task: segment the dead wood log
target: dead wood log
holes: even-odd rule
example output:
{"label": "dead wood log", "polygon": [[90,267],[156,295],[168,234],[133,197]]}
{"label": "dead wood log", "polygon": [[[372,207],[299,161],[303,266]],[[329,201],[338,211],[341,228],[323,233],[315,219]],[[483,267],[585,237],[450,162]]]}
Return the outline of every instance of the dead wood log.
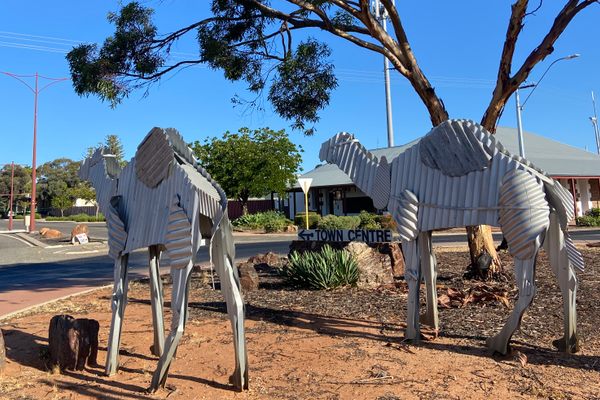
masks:
{"label": "dead wood log", "polygon": [[88,367],[97,365],[98,337],[99,325],[98,321],[91,319],[75,319],[71,316],[67,315],[56,315],[51,319],[49,327],[49,349],[51,366],[57,366],[62,370],[83,370],[87,362]]}
{"label": "dead wood log", "polygon": [[6,358],[5,342],[4,342],[2,330],[0,328],[0,370],[5,366]]}

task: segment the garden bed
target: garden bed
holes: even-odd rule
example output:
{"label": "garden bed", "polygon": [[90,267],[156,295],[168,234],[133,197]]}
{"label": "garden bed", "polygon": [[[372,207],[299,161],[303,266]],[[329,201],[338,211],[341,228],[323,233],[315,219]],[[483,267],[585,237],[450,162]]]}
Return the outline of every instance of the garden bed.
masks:
{"label": "garden bed", "polygon": [[[147,283],[132,283],[125,318],[120,373],[112,377],[104,377],[102,366],[60,375],[45,370],[48,322],[53,315],[65,312],[77,317],[95,318],[101,323],[99,363],[104,363],[110,315],[110,289],[104,289],[45,306],[2,323],[9,362],[0,379],[0,397],[12,399],[67,398],[140,399],[145,398],[194,399],[370,399],[377,400],[412,399],[476,399],[499,398],[597,399],[600,395],[600,345],[598,305],[600,301],[600,249],[584,249],[587,271],[579,275],[578,312],[581,352],[575,355],[566,355],[553,350],[551,341],[562,335],[562,309],[559,291],[543,252],[538,261],[538,293],[513,341],[513,352],[507,357],[491,356],[485,346],[485,337],[498,331],[510,313],[501,300],[489,300],[467,304],[462,308],[440,308],[441,332],[438,338],[415,345],[403,343],[406,297],[406,287],[403,281],[374,290],[342,289],[327,291],[296,290],[290,287],[270,268],[260,268],[260,289],[246,294],[246,327],[250,368],[250,391],[235,393],[227,380],[233,369],[233,349],[231,332],[220,293],[213,291],[206,280],[193,279],[190,300],[190,318],[167,382],[167,388],[149,396],[144,391],[149,385],[156,362],[149,349],[152,341],[152,325]],[[437,293],[446,294],[448,287],[464,292],[475,290],[482,284],[462,280],[461,276],[468,259],[467,251],[446,249],[437,253],[440,270]],[[512,280],[488,285],[494,293],[505,293],[511,308],[515,291]],[[512,270],[511,258],[504,253],[502,257],[508,271]],[[170,286],[166,285],[166,307],[170,296]]]}

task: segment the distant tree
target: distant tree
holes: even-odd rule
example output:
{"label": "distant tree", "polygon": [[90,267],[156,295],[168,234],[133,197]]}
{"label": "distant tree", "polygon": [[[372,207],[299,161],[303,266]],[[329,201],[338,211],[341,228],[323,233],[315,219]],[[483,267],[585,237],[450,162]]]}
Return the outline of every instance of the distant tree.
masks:
{"label": "distant tree", "polygon": [[57,196],[69,196],[69,190],[78,186],[81,182],[78,176],[78,171],[81,163],[67,158],[60,158],[55,160],[45,163],[38,167],[37,171],[38,181],[38,203],[43,204],[47,206],[52,205],[52,199]]}
{"label": "distant tree", "polygon": [[203,145],[197,140],[191,145],[196,156],[211,175],[222,187],[230,198],[238,199],[242,204],[244,216],[248,212],[247,205],[249,197],[259,197],[274,192],[283,194],[290,185],[296,178],[296,173],[300,170],[301,156],[302,149],[290,141],[284,130],[276,131],[266,128],[251,130],[247,128],[242,128],[236,133],[227,132],[220,138],[214,137],[205,140]]}
{"label": "distant tree", "polygon": [[111,134],[113,135],[107,135],[103,144],[102,144],[105,148],[108,154],[112,154],[116,156],[117,162],[122,166],[125,164],[123,146],[120,139],[117,135]]}
{"label": "distant tree", "polygon": [[[31,189],[31,168],[18,165],[14,165],[13,193],[14,191],[13,205],[21,200],[25,200]],[[11,165],[5,165],[0,171],[0,208],[4,211],[8,211],[10,207],[9,202],[9,198],[11,187]]]}
{"label": "distant tree", "polygon": [[65,194],[56,195],[52,198],[51,203],[52,207],[60,209],[62,218],[64,215],[64,210],[72,206],[73,205],[73,201],[72,197],[65,193]]}
{"label": "distant tree", "polygon": [[96,208],[96,217],[98,217],[99,211],[99,206],[97,202],[95,202],[95,198],[96,194],[94,188],[87,182],[81,182],[79,185],[73,188],[69,191],[72,198],[75,199],[81,199],[85,200],[89,202],[93,200]]}
{"label": "distant tree", "polygon": [[[250,92],[260,95],[269,83],[268,98],[277,113],[308,134],[315,130],[304,125],[318,122],[318,112],[328,105],[331,91],[338,85],[329,59],[330,51],[326,43],[313,39],[296,40],[301,31],[318,30],[330,38],[337,37],[365,50],[386,56],[394,70],[406,79],[425,107],[434,126],[449,118],[449,113],[423,70],[411,45],[400,10],[392,0],[380,0],[381,9],[376,12],[389,15],[391,30],[385,31],[373,13],[371,0],[289,0],[276,2],[264,0],[212,0],[211,17],[200,19],[169,34],[160,34],[152,20],[153,10],[135,1],[123,6],[119,13],[110,13],[108,18],[115,26],[115,33],[107,38],[100,49],[94,44],[81,44],[67,54],[75,91],[81,95],[95,94],[115,106],[133,90],[152,82],[181,67],[204,64],[223,71],[227,80],[246,82]],[[545,34],[538,39],[532,38],[526,42],[533,44],[526,56],[515,60],[515,51],[526,20],[544,5],[542,0],[530,6],[528,0],[515,0],[511,7],[498,66],[496,84],[480,123],[493,133],[509,98],[529,76],[532,69],[554,51],[554,44],[577,14],[599,0],[562,0],[563,5]],[[490,271],[497,272],[501,267],[489,226],[467,228],[473,268],[482,255],[489,254],[493,261]],[[198,56],[171,64],[167,62],[174,43],[189,33],[197,35],[199,47]],[[445,27],[431,27],[439,35],[448,35]],[[468,56],[464,62],[474,62]]]}

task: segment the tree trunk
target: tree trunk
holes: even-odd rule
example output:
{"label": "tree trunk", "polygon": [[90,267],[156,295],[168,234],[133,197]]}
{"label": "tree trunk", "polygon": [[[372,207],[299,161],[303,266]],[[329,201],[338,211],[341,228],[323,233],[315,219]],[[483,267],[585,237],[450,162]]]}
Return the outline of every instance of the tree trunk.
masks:
{"label": "tree trunk", "polygon": [[51,366],[58,366],[61,370],[65,369],[72,370],[83,370],[86,364],[89,366],[96,366],[97,362],[98,340],[99,322],[92,319],[75,319],[68,315],[56,315],[50,320],[48,341],[49,345],[50,361]]}
{"label": "tree trunk", "polygon": [[61,218],[65,217],[64,216],[64,210],[62,209],[60,209],[61,213]]}
{"label": "tree trunk", "polygon": [[477,278],[486,280],[494,277],[503,271],[501,262],[494,245],[492,234],[491,227],[486,225],[481,225],[477,226],[471,226],[467,227],[467,234],[470,252],[471,264],[465,275],[472,278]]}
{"label": "tree trunk", "polygon": [[2,331],[0,328],[0,370],[2,370],[5,365],[6,360],[6,356],[5,345]]}

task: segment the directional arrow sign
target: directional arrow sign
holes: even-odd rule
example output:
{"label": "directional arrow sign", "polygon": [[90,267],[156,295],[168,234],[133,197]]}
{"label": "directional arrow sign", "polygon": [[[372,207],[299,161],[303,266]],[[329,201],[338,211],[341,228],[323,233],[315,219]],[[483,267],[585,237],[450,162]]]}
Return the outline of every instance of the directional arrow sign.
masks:
{"label": "directional arrow sign", "polygon": [[314,231],[301,229],[298,233],[299,238],[300,238],[305,241],[312,240],[314,233]]}

